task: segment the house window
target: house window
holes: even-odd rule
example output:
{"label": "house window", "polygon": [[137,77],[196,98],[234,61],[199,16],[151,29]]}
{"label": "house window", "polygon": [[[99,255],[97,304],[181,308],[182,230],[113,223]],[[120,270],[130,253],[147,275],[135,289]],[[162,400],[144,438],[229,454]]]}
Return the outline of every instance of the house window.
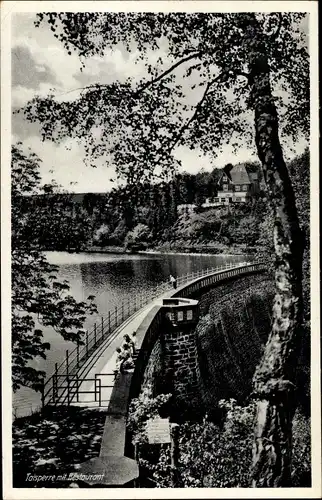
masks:
{"label": "house window", "polygon": [[225,202],[225,198],[224,197],[219,200],[223,203]]}
{"label": "house window", "polygon": [[215,203],[218,203],[219,202],[219,198],[217,197],[215,197],[214,200]]}
{"label": "house window", "polygon": [[240,185],[236,184],[235,187],[235,191],[239,191],[240,189]]}
{"label": "house window", "polygon": [[169,312],[167,315],[169,319],[169,320],[174,321],[175,319],[174,313],[173,312]]}
{"label": "house window", "polygon": [[193,312],[192,310],[188,310],[187,313],[187,320],[192,320],[193,318]]}
{"label": "house window", "polygon": [[228,191],[228,185],[227,184],[223,184],[223,191]]}
{"label": "house window", "polygon": [[243,185],[242,188],[243,191],[247,191],[248,189],[248,185]]}
{"label": "house window", "polygon": [[178,311],[177,316],[177,321],[183,321],[183,311]]}

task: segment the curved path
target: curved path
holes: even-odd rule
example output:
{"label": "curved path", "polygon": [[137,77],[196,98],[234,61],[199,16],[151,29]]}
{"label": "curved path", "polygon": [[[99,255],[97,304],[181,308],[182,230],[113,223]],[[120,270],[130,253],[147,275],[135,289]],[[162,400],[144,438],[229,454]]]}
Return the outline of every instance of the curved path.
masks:
{"label": "curved path", "polygon": [[[135,313],[120,325],[115,331],[112,338],[105,342],[91,357],[86,364],[86,368],[82,370],[81,383],[80,381],[78,400],[74,396],[72,404],[89,407],[101,407],[106,409],[109,405],[114,385],[114,371],[116,367],[116,349],[122,345],[124,335],[132,333],[137,330],[152,309],[156,306],[162,306],[163,299],[175,295],[177,296],[189,286],[190,287],[202,280],[206,279],[206,281],[213,276],[222,274],[227,277],[239,271],[244,272],[245,268],[251,268],[255,265],[242,263],[238,265],[232,266],[223,271],[222,269],[214,270],[209,273],[201,274],[193,279],[188,283],[184,283],[175,290],[168,290]],[[97,395],[100,391],[100,396]]]}
{"label": "curved path", "polygon": [[[164,298],[179,298],[183,300],[202,290],[206,290],[218,284],[235,277],[261,272],[265,269],[264,263],[238,265],[225,270],[213,270],[193,278],[180,286],[175,290],[169,290],[129,317],[114,333],[113,339],[100,348],[99,353],[93,353],[87,371],[87,379],[82,384],[80,390],[89,392],[80,395],[79,402],[75,404],[98,408],[101,402],[102,409],[107,410],[99,455],[80,465],[79,471],[87,476],[100,474],[103,479],[98,481],[87,482],[87,484],[98,486],[132,486],[139,477],[139,469],[135,457],[135,451],[126,425],[128,406],[131,398],[136,397],[139,389],[138,378],[146,365],[149,349],[159,334],[160,319],[164,313],[160,313]],[[118,374],[114,384],[115,349],[121,345],[125,334],[132,333],[135,329],[137,333],[137,338],[139,351],[135,369],[130,373]],[[95,401],[93,395],[96,384],[93,379],[102,381],[102,401]]]}
{"label": "curved path", "polygon": [[[165,292],[165,293],[152,301],[140,310],[135,313],[122,324],[115,332],[115,337],[105,348],[101,349],[99,355],[95,357],[95,361],[88,370],[85,377],[89,381],[84,381],[80,384],[79,391],[79,402],[73,401],[74,405],[90,407],[101,407],[106,409],[109,403],[114,384],[114,371],[116,367],[116,349],[122,345],[123,341],[123,336],[127,334],[131,334],[136,331],[151,309],[157,305],[162,305],[163,298],[170,297],[172,292]],[[95,401],[94,392],[95,394],[95,378],[100,379],[102,384],[101,395],[101,401]]]}

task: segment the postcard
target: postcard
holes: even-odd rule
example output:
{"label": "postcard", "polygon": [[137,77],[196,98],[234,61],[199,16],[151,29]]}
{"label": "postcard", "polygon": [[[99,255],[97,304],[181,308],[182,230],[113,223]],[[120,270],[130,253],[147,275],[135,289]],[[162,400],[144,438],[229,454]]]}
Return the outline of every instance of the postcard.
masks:
{"label": "postcard", "polygon": [[317,2],[229,1],[5,1],[1,3],[2,181],[2,376],[3,486],[5,499],[132,498],[289,498],[321,496],[321,430],[319,266],[318,53]]}

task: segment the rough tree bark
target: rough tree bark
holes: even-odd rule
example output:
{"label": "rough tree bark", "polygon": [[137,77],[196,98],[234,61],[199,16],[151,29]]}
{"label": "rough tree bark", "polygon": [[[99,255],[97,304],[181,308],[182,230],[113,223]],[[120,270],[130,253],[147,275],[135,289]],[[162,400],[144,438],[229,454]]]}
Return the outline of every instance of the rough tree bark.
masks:
{"label": "rough tree bark", "polygon": [[269,65],[264,36],[254,14],[246,14],[243,21],[249,60],[249,82],[251,90],[250,105],[254,111],[256,144],[259,158],[261,162],[274,218],[275,280],[276,293],[274,298],[271,330],[263,356],[254,376],[254,396],[258,399],[253,458],[253,487],[285,487],[291,485],[292,422],[295,405],[294,397],[295,393],[296,359],[301,344],[302,302],[302,264],[304,243],[297,215],[294,193],[284,159],[278,132],[278,116],[271,89]]}

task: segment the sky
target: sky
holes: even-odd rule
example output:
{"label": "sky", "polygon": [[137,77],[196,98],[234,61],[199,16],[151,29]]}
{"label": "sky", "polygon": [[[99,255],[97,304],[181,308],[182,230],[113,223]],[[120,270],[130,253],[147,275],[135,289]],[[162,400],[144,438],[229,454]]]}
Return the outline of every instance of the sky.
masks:
{"label": "sky", "polygon": [[[35,14],[27,13],[17,13],[12,16],[12,108],[15,109],[24,105],[36,95],[46,96],[53,88],[60,99],[67,100],[77,97],[80,88],[93,83],[110,83],[116,80],[124,81],[127,77],[131,77],[138,80],[147,74],[143,63],[134,64],[136,53],[129,54],[119,48],[106,54],[104,58],[92,57],[87,60],[83,72],[77,54],[68,55],[60,42],[54,37],[46,24],[41,24],[39,28],[34,27]],[[53,179],[66,190],[73,192],[106,192],[116,185],[109,180],[115,177],[113,165],[100,165],[96,168],[86,166],[83,161],[84,152],[81,146],[74,140],[68,139],[58,145],[48,141],[42,142],[37,124],[28,122],[20,115],[13,115],[12,122],[13,142],[22,141],[25,147],[30,147],[42,160],[41,169],[42,183],[48,183]],[[255,151],[248,148],[240,148],[235,155],[227,144],[215,159],[199,155],[197,151],[191,151],[186,147],[178,147],[175,154],[182,164],[182,170],[194,174],[202,169],[210,171],[215,167],[222,167],[227,163],[235,163],[256,159]],[[200,90],[197,91],[188,98],[197,102]],[[151,63],[159,57],[161,53],[151,55]],[[298,153],[304,149],[305,144],[298,144]]]}

